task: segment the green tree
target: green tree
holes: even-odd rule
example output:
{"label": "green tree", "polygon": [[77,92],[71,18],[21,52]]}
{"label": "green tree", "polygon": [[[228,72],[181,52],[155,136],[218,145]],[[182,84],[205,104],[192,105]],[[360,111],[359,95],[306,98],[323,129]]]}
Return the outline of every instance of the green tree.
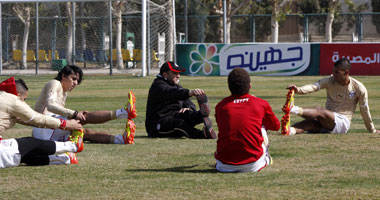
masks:
{"label": "green tree", "polygon": [[300,10],[302,14],[313,13],[328,13],[328,16],[309,17],[309,23],[314,24],[317,28],[319,34],[325,34],[326,41],[331,41],[334,36],[339,33],[343,25],[344,20],[342,16],[338,15],[341,13],[341,5],[340,1],[334,0],[301,0],[297,2],[297,6]]}

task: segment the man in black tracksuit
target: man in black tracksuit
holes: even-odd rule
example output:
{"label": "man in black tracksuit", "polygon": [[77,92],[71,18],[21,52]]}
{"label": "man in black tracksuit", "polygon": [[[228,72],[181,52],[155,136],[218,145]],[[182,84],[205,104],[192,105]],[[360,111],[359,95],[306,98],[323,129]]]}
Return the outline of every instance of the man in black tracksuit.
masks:
{"label": "man in black tracksuit", "polygon": [[[183,136],[191,138],[208,138],[215,139],[216,135],[212,128],[212,123],[208,116],[209,116],[210,111],[207,98],[203,90],[199,89],[190,90],[182,87],[179,83],[180,74],[178,73],[185,71],[173,62],[167,62],[163,64],[157,77],[153,82],[149,91],[147,105],[145,126],[149,137],[181,137]],[[196,96],[201,109],[197,112],[195,106],[191,101],[189,97]],[[203,122],[205,126],[203,130],[196,129],[195,126]]]}

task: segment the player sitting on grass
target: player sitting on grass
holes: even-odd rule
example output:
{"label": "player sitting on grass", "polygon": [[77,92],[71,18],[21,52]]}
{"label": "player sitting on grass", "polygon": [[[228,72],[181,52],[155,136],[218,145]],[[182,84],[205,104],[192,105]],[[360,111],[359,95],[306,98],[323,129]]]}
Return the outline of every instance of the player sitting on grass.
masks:
{"label": "player sitting on grass", "polygon": [[268,102],[264,100],[249,94],[251,86],[250,76],[247,71],[241,68],[235,68],[228,74],[228,84],[231,94],[218,103],[215,109],[216,120],[219,131],[217,143],[217,148],[215,153],[216,163],[216,169],[221,172],[257,172],[267,165],[271,164],[272,160],[269,154],[269,144],[266,129],[277,131],[280,127],[280,123],[271,108]]}
{"label": "player sitting on grass", "polygon": [[[212,127],[212,122],[209,117],[210,110],[207,97],[204,91],[200,89],[191,90],[184,88],[179,84],[180,72],[185,71],[173,62],[168,61],[163,64],[160,69],[160,72],[154,80],[149,90],[147,105],[145,126],[149,137],[180,137],[184,136],[190,138],[216,139],[216,135]],[[198,112],[195,106],[190,99],[191,96],[196,96],[200,109]],[[203,131],[195,128],[196,124],[204,123]]]}
{"label": "player sitting on grass", "polygon": [[[370,113],[368,103],[368,95],[366,87],[359,81],[349,76],[349,72],[351,65],[348,59],[342,58],[334,63],[333,72],[332,76],[324,78],[314,83],[300,87],[298,87],[292,84],[287,87],[289,90],[286,102],[283,108],[285,114],[282,118],[281,133],[284,135],[292,135],[306,132],[313,133],[347,133],[350,127],[351,120],[356,108],[356,105],[359,104],[361,114],[367,129],[370,133],[380,133],[380,131],[375,129]],[[321,89],[327,89],[327,95],[326,108],[321,107],[311,108],[303,108],[294,105],[294,94],[306,94],[318,91]],[[306,119],[290,126],[290,114],[296,114]]]}
{"label": "player sitting on grass", "polygon": [[[0,168],[12,167],[20,165],[21,162],[30,165],[68,164],[76,161],[71,161],[70,159],[73,152],[81,152],[83,149],[83,140],[82,135],[71,135],[75,142],[59,142],[40,140],[30,137],[11,139],[2,139],[1,134],[0,137]],[[0,134],[11,128],[17,123],[32,126],[51,128],[58,128],[66,130],[74,130],[81,129],[82,125],[76,120],[62,120],[37,113],[24,102],[27,97],[28,88],[22,79],[15,81],[13,76],[0,84]]]}
{"label": "player sitting on grass", "polygon": [[[63,119],[79,119],[82,125],[103,123],[115,119],[127,119],[127,127],[130,120],[136,117],[135,96],[131,91],[128,95],[129,100],[126,107],[113,111],[108,111],[106,110],[89,112],[87,111],[77,111],[65,108],[67,93],[72,91],[75,87],[81,83],[83,74],[82,70],[78,67],[74,65],[67,65],[59,72],[56,78],[46,83],[35,105],[35,109],[37,112]],[[99,143],[103,143],[128,144],[127,136],[129,131],[125,131],[124,134],[115,136],[108,133],[88,129],[84,129],[84,140]],[[33,128],[33,136],[39,139],[53,140],[57,141],[66,140],[69,134],[67,131]],[[131,127],[130,133],[134,131],[134,127]]]}

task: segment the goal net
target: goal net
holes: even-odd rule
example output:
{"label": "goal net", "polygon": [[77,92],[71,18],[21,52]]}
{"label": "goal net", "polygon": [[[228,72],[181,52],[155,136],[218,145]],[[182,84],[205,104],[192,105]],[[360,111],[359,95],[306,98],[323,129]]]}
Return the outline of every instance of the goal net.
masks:
{"label": "goal net", "polygon": [[[115,69],[116,50],[117,20],[114,12],[115,8],[111,8],[112,20],[109,19],[109,1],[101,1],[86,1],[64,2],[65,1],[22,3],[2,3],[2,56],[4,68],[24,69],[37,67],[42,68],[51,68],[53,63],[68,62],[73,62],[80,67],[93,68],[107,67],[112,62]],[[154,1],[147,1],[147,41],[146,54],[148,67],[159,67],[166,59],[172,59],[173,44],[172,40],[171,15],[168,1],[158,0]],[[121,41],[120,40],[124,64],[124,68],[141,68],[142,34],[142,6],[140,0],[123,1],[112,1],[111,5],[115,6],[115,2],[122,2]]]}

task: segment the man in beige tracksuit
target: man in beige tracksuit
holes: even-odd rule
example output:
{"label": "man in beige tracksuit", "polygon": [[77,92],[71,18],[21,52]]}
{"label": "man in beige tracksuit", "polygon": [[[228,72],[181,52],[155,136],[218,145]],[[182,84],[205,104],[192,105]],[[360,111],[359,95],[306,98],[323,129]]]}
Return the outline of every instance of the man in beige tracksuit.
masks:
{"label": "man in beige tracksuit", "polygon": [[[282,127],[284,135],[292,135],[302,133],[306,131],[313,133],[347,133],[350,127],[352,117],[356,109],[356,105],[359,104],[361,115],[368,132],[373,133],[380,133],[380,131],[375,129],[370,112],[368,102],[368,93],[366,87],[359,81],[349,76],[349,72],[351,65],[348,59],[342,58],[334,64],[332,76],[324,78],[314,83],[300,87],[296,87],[295,85],[289,85],[286,89],[294,90],[295,94],[306,94],[318,91],[322,89],[326,89],[327,97],[326,104],[326,108],[319,107],[315,108],[304,108],[293,105],[295,103],[289,103],[290,114],[295,114],[305,118],[305,120],[294,124],[290,127]],[[283,121],[289,120],[289,117],[286,113],[283,118]]]}

